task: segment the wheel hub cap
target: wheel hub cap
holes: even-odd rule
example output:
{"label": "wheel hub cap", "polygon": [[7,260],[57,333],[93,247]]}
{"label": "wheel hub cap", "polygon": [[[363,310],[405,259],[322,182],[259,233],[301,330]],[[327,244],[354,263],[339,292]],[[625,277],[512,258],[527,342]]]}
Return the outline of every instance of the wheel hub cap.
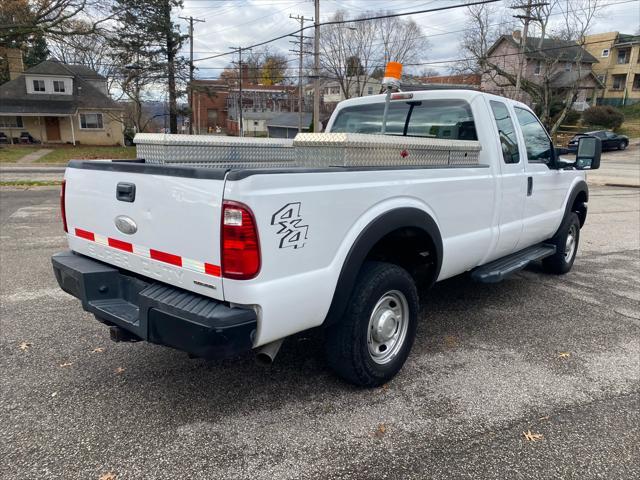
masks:
{"label": "wheel hub cap", "polygon": [[379,364],[385,364],[391,361],[402,349],[407,335],[409,320],[409,309],[407,299],[401,291],[393,290],[384,294],[376,304],[371,314],[368,326],[367,337],[368,350],[373,361]]}

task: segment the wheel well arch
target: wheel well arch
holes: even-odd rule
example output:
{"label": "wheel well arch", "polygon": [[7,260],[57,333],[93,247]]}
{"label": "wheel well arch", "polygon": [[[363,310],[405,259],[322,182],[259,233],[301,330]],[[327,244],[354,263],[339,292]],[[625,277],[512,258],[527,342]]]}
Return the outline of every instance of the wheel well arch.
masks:
{"label": "wheel well arch", "polygon": [[589,196],[588,186],[585,181],[581,180],[574,186],[569,196],[565,209],[565,218],[569,213],[573,212],[577,214],[580,222],[580,227],[582,227],[586,221],[587,211],[587,204]]}
{"label": "wheel well arch", "polygon": [[351,247],[344,261],[334,292],[330,308],[323,325],[330,325],[339,320],[346,308],[359,272],[365,261],[370,260],[384,261],[396,264],[408,270],[417,283],[429,286],[435,282],[439,274],[442,262],[442,238],[435,220],[427,213],[417,208],[396,208],[377,217],[362,230]]}

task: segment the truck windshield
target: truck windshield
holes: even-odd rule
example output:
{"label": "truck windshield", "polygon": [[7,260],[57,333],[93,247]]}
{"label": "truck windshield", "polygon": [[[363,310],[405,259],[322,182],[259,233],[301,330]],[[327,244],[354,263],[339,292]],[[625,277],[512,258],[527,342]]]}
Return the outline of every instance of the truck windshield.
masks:
{"label": "truck windshield", "polygon": [[[477,140],[475,125],[470,106],[465,100],[424,100],[408,102],[392,102],[389,107],[386,134],[391,135],[468,140]],[[376,134],[380,132],[384,107],[384,103],[373,103],[346,107],[340,110],[330,132]]]}

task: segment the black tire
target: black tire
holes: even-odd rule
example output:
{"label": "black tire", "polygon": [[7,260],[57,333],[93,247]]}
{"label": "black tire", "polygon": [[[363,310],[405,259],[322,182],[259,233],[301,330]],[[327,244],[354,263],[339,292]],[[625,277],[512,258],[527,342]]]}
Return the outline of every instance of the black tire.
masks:
{"label": "black tire", "polygon": [[[552,244],[556,246],[556,253],[542,260],[543,269],[548,273],[559,275],[564,274],[570,271],[573,265],[578,250],[580,234],[580,222],[576,213],[571,212],[565,218],[558,232],[548,243]],[[574,236],[573,248],[568,253],[567,249],[570,245],[568,238],[570,234]]]}
{"label": "black tire", "polygon": [[625,150],[627,147],[629,142],[623,141],[619,143],[618,149],[621,150]]}
{"label": "black tire", "polygon": [[[325,339],[325,352],[329,366],[341,377],[349,382],[362,387],[376,387],[388,382],[399,372],[409,354],[415,337],[419,304],[416,286],[413,279],[406,270],[396,265],[382,262],[366,262],[360,271],[346,311],[342,318],[327,329]],[[394,332],[398,333],[398,338],[388,352],[389,358],[385,363],[379,363],[384,359],[379,357],[374,361],[374,355],[383,355],[387,347],[373,339],[374,331],[369,325],[375,309],[379,312],[386,312],[384,305],[394,308],[406,309],[407,313],[399,316],[405,320],[397,322],[394,315],[392,322]],[[376,344],[379,350],[374,354],[369,350],[374,349]],[[400,302],[396,303],[393,299],[395,295]],[[406,321],[406,330],[402,328]],[[402,295],[407,302],[402,302]]]}

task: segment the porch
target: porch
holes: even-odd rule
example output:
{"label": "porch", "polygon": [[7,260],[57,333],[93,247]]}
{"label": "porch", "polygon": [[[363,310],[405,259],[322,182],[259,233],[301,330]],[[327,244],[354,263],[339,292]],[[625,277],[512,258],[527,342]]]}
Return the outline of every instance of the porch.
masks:
{"label": "porch", "polygon": [[76,138],[75,115],[62,115],[48,114],[44,115],[24,114],[14,116],[4,115],[0,116],[0,143],[11,144],[43,144],[45,143],[56,144],[66,143],[76,145]]}

